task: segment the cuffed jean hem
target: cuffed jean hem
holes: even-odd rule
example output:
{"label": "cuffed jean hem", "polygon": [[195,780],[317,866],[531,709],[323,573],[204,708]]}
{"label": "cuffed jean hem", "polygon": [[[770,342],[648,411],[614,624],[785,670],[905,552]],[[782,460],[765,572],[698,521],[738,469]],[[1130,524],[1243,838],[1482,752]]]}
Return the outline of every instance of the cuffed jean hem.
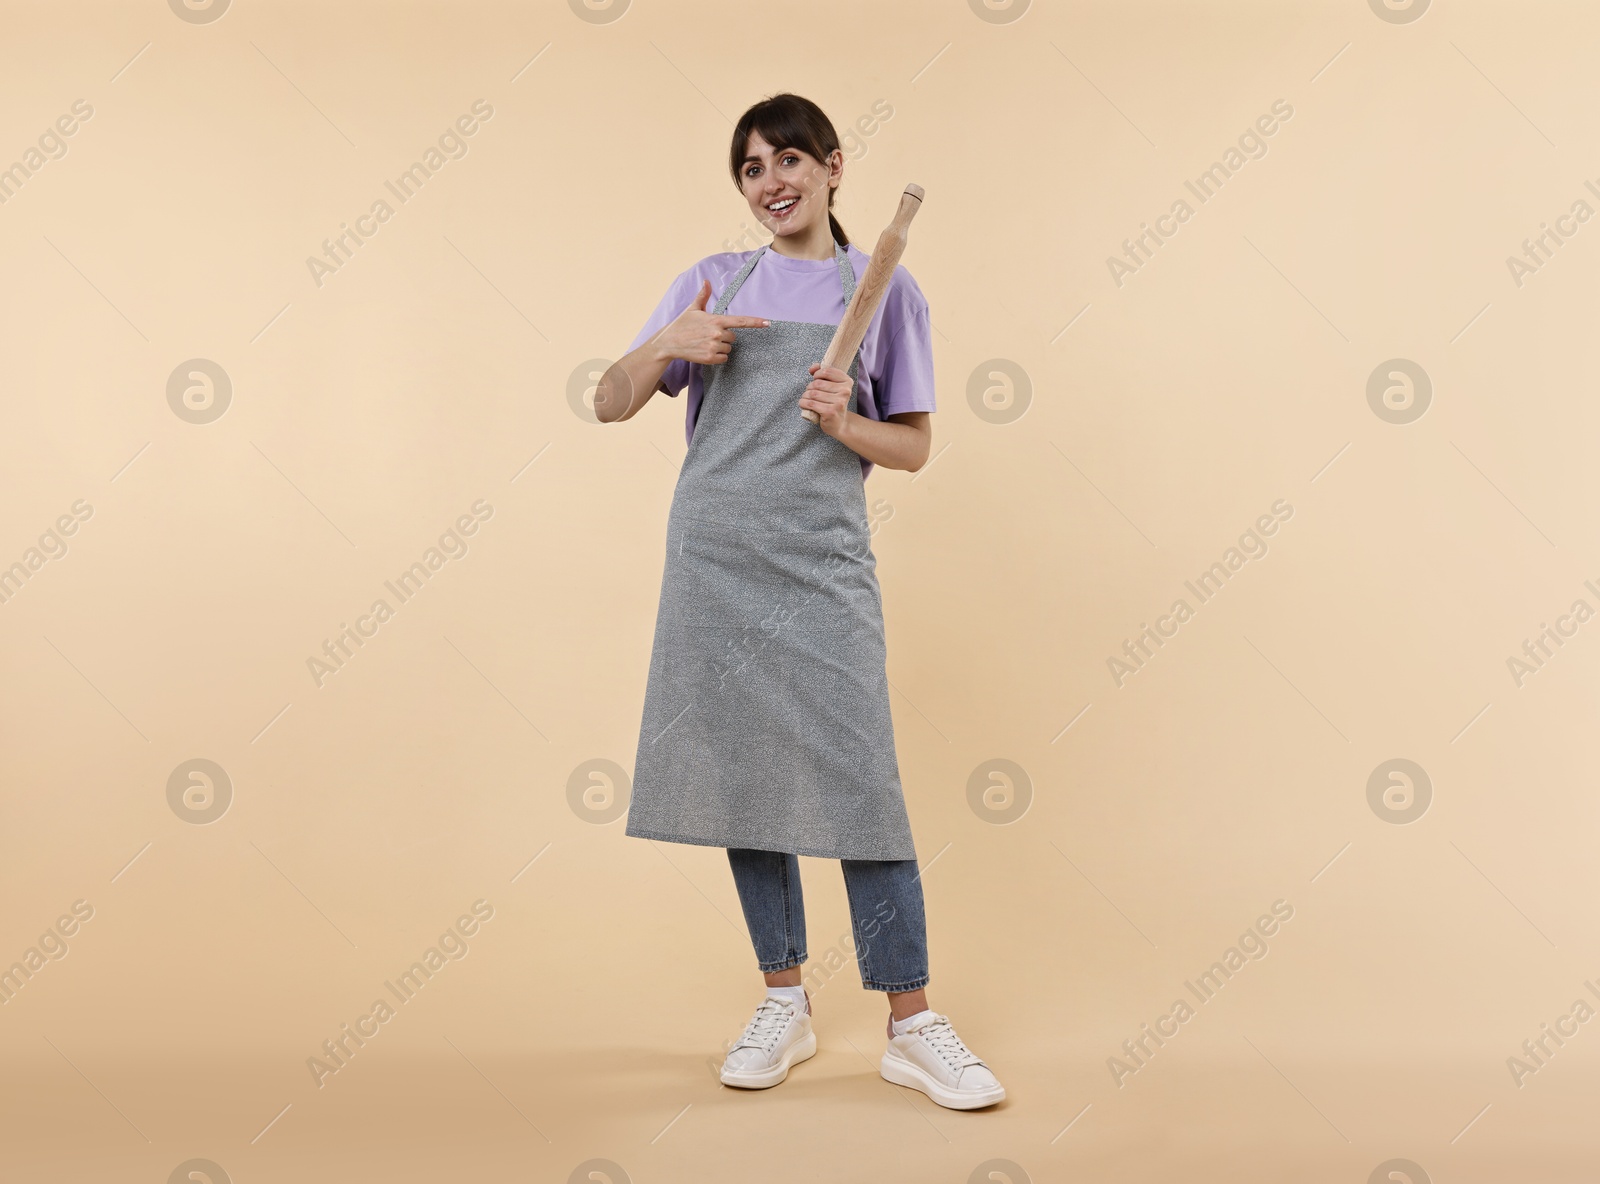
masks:
{"label": "cuffed jean hem", "polygon": [[931,980],[930,975],[924,975],[918,978],[902,983],[894,983],[886,984],[871,980],[863,980],[863,989],[897,993],[917,990],[926,986]]}
{"label": "cuffed jean hem", "polygon": [[803,952],[797,955],[792,955],[788,958],[771,963],[762,963],[758,961],[758,969],[764,973],[770,973],[777,972],[798,966],[807,960],[808,955]]}

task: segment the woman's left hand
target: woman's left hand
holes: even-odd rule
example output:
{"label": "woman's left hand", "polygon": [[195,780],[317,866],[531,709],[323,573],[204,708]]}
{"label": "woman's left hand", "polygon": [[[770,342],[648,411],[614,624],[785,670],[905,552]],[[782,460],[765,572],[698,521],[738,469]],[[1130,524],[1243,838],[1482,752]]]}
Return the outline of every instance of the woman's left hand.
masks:
{"label": "woman's left hand", "polygon": [[819,427],[827,434],[836,438],[848,415],[848,406],[854,382],[846,372],[836,367],[813,363],[809,368],[812,379],[799,401],[799,407],[816,412],[820,418]]}

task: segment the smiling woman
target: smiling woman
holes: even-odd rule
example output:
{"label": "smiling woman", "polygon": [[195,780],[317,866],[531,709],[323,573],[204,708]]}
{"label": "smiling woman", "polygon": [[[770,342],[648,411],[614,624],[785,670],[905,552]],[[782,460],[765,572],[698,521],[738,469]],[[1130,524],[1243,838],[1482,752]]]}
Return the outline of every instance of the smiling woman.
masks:
{"label": "smiling woman", "polygon": [[[653,395],[688,389],[687,445],[668,519],[666,554],[625,834],[645,839],[725,847],[767,993],[719,1071],[722,1083],[743,1088],[772,1087],[817,1050],[800,969],[806,958],[799,855],[839,859],[849,895],[862,985],[886,993],[890,1013],[880,1074],[953,1109],[975,1109],[1002,1101],[1005,1089],[926,1000],[928,957],[920,873],[900,778],[886,676],[885,631],[863,483],[874,465],[913,472],[927,462],[935,406],[928,303],[904,266],[891,271],[857,351],[823,365],[870,259],[853,246],[831,210],[846,165],[836,130],[816,104],[782,93],[749,107],[734,129],[727,159],[738,192],[774,239],[757,250],[710,255],[679,275],[625,356],[609,367],[596,388],[594,410],[602,424],[628,419]],[[883,931],[873,908],[886,908],[896,924]]]}
{"label": "smiling woman", "polygon": [[[831,210],[843,176],[844,158],[831,123],[818,107],[796,96],[780,95],[748,110],[735,132],[730,150],[730,171],[752,209],[772,233],[787,241],[772,244],[780,253],[809,258],[829,258],[832,241],[847,245],[851,242]],[[826,226],[814,215],[826,211]],[[805,203],[821,203],[820,209]]]}
{"label": "smiling woman", "polygon": [[[865,273],[870,256],[853,245],[832,210],[846,160],[833,125],[815,104],[798,96],[780,93],[746,110],[732,136],[728,160],[731,178],[759,224],[774,236],[767,247],[709,255],[678,275],[624,356],[609,367],[596,387],[593,407],[601,423],[630,419],[657,391],[673,396],[687,389],[685,431],[691,446],[701,414],[706,374],[728,360],[736,332],[768,327],[768,317],[837,326],[847,303],[836,278],[835,251],[842,250],[851,270],[850,287]],[[897,265],[859,348],[859,366],[848,391],[841,372],[830,375],[808,370],[813,381],[797,392],[795,413],[804,408],[825,416],[818,426],[856,453],[863,480],[878,466],[916,472],[931,453],[931,413],[936,409],[928,301],[906,267]],[[762,258],[731,293],[725,289],[758,254]],[[723,316],[706,312],[715,292],[724,294]]]}

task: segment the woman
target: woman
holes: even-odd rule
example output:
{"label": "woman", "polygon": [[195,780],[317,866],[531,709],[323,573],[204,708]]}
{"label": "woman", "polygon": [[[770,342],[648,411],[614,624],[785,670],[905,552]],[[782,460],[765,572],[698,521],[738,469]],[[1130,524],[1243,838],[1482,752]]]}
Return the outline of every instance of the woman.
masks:
{"label": "woman", "polygon": [[845,163],[833,125],[813,102],[782,93],[746,110],[731,137],[730,168],[737,188],[774,240],[757,250],[710,255],[679,275],[625,356],[607,369],[596,390],[595,411],[602,423],[629,419],[659,390],[671,396],[687,386],[687,451],[669,515],[665,564],[626,835],[725,847],[768,993],[723,1063],[721,1081],[748,1089],[774,1086],[817,1049],[800,969],[807,950],[798,854],[841,859],[863,987],[886,992],[890,1009],[881,1075],[957,1110],[995,1104],[1005,1089],[927,1002],[928,959],[920,875],[902,794],[887,694],[883,622],[863,482],[875,464],[915,472],[929,456],[934,397],[928,304],[906,268],[898,266],[856,358],[841,369],[820,364],[867,261],[830,212]]}

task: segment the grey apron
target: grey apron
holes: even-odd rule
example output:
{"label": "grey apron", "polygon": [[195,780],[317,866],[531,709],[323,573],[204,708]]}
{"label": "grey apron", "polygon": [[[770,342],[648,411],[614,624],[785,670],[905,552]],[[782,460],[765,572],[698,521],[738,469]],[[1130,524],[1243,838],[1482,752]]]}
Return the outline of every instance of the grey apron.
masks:
{"label": "grey apron", "polygon": [[[895,860],[916,858],[897,763],[885,668],[885,635],[859,455],[802,417],[798,401],[831,342],[836,325],[773,319],[769,327],[738,328],[727,362],[702,366],[703,396],[668,518],[665,563],[625,833],[630,836],[832,858]],[[737,273],[711,310],[720,315],[766,250],[764,245]],[[847,253],[834,243],[846,307],[856,284]],[[858,356],[846,371],[857,378]]]}

